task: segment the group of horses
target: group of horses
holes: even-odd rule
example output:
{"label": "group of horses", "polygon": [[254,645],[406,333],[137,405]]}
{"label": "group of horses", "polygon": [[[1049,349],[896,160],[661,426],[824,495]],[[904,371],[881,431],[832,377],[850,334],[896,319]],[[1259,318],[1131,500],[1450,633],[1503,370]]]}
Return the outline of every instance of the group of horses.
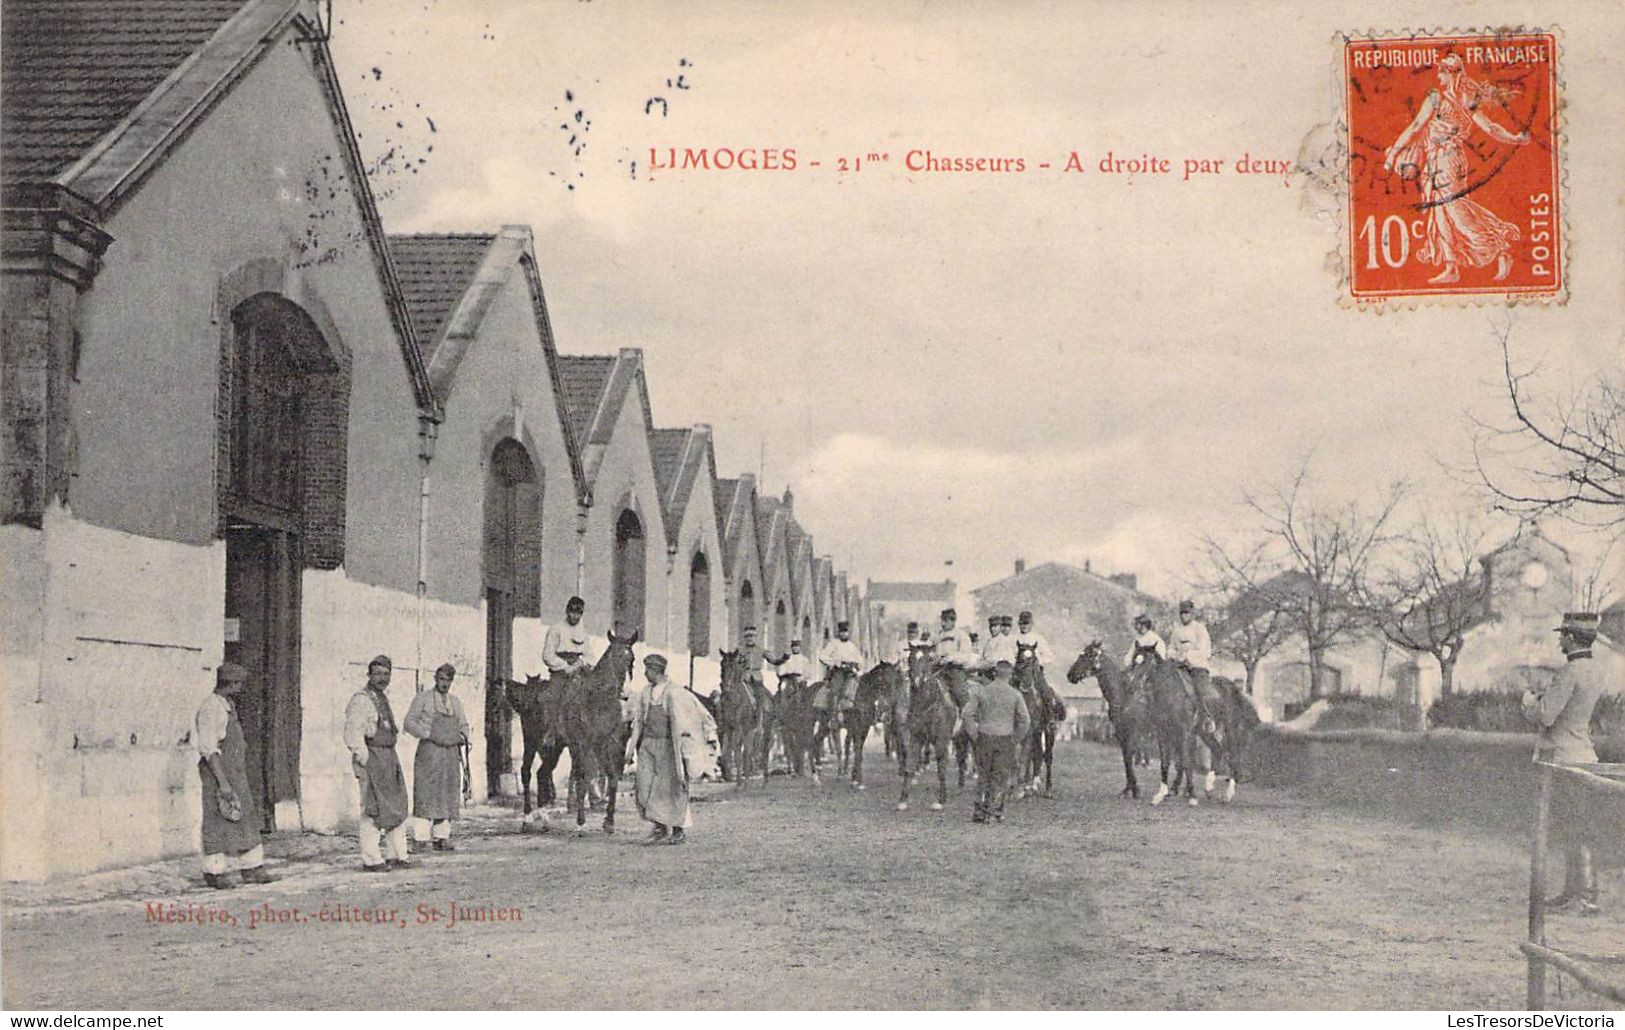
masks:
{"label": "group of horses", "polygon": [[1208,699],[1200,696],[1191,671],[1151,650],[1137,649],[1131,666],[1125,670],[1109,659],[1099,641],[1088,644],[1067,672],[1071,684],[1094,676],[1107,705],[1108,717],[1122,757],[1126,783],[1121,796],[1138,799],[1141,791],[1135,771],[1136,764],[1149,764],[1149,755],[1158,754],[1161,781],[1151,803],[1155,805],[1182,788],[1190,805],[1196,805],[1195,776],[1205,771],[1204,794],[1214,789],[1217,768],[1222,762],[1228,780],[1222,800],[1233,801],[1247,748],[1260,720],[1256,708],[1239,684],[1222,677],[1212,677]]}
{"label": "group of horses", "polygon": [[[964,788],[973,740],[958,718],[977,672],[937,661],[930,644],[915,644],[901,662],[882,661],[860,675],[839,666],[820,682],[788,678],[775,695],[747,673],[741,651],[721,651],[721,690],[703,701],[718,722],[723,777],[741,786],[757,775],[766,786],[776,742],[789,772],[819,780],[821,764],[829,757],[855,789],[863,789],[863,759],[868,736],[878,727],[897,762],[901,787],[897,809],[907,810],[914,781],[935,761],[939,788],[931,810],[941,810],[948,801],[948,762],[957,764],[959,788]],[[1213,789],[1216,766],[1223,762],[1228,779],[1224,800],[1233,799],[1246,746],[1259,721],[1255,707],[1236,684],[1216,676],[1212,681],[1218,703],[1202,702],[1187,671],[1151,652],[1125,671],[1109,659],[1099,641],[1088,644],[1066,674],[1072,684],[1093,676],[1099,684],[1125,768],[1124,797],[1141,797],[1135,767],[1158,754],[1162,777],[1153,804],[1182,789],[1194,806],[1196,773],[1206,770],[1205,791]],[[537,803],[556,801],[552,776],[565,749],[572,755],[567,805],[575,810],[578,830],[585,823],[591,785],[605,780],[605,833],[614,832],[615,804],[630,728],[623,702],[633,673],[636,634],[621,638],[612,632],[605,652],[590,669],[506,683],[508,702],[520,718],[523,744],[519,776],[525,814],[532,812],[531,775],[537,760]],[[1014,783],[1047,795],[1051,789],[1054,745],[1066,708],[1047,683],[1033,647],[1018,644],[1013,684],[1026,701],[1031,726],[1020,755]]]}

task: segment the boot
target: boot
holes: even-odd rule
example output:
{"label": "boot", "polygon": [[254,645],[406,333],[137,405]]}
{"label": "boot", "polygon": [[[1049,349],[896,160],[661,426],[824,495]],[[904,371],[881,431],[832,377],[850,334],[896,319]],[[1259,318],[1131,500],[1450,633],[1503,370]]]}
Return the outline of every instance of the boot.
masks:
{"label": "boot", "polygon": [[685,831],[680,827],[673,829],[667,841],[668,845],[681,845],[686,843],[686,838]]}
{"label": "boot", "polygon": [[455,846],[449,838],[442,838],[433,841],[433,849],[439,851],[452,851],[456,850]]}
{"label": "boot", "polygon": [[231,889],[236,886],[231,880],[229,874],[220,874],[204,873],[203,878],[206,885],[212,888],[222,890]]}
{"label": "boot", "polygon": [[266,884],[275,882],[278,878],[268,873],[262,865],[240,870],[240,877],[243,883]]}

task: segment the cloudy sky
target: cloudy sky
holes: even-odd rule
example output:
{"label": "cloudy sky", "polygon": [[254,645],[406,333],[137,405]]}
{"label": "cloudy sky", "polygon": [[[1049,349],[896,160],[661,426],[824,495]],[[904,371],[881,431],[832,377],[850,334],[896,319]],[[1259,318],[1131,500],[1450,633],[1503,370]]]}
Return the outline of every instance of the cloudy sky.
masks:
{"label": "cloudy sky", "polygon": [[[657,423],[714,425],[723,475],[762,469],[770,491],[791,483],[816,545],[862,578],[953,578],[975,586],[1007,573],[1012,558],[1081,560],[1178,592],[1201,533],[1242,529],[1241,492],[1277,482],[1308,455],[1326,493],[1354,497],[1407,477],[1434,508],[1476,504],[1438,465],[1465,455],[1469,413],[1499,418],[1497,332],[1508,328],[1519,360],[1543,363],[1543,387],[1559,393],[1622,361],[1624,97],[1617,88],[1625,22],[1608,4],[1570,4],[1564,46],[1572,299],[1562,307],[1424,306],[1375,314],[1341,306],[1337,259],[1341,194],[1321,157],[1335,140],[1338,29],[1372,28],[1372,5],[1219,4],[1029,3],[993,8],[967,3],[664,6],[603,0],[536,2],[337,0],[334,51],[390,231],[488,231],[511,222],[534,227],[556,338],[569,354],[644,348]],[[650,148],[794,148],[796,172],[650,172]],[[909,173],[902,163],[911,149],[943,156],[1024,158],[1023,175]],[[1388,26],[1481,22],[1482,7],[1391,4]],[[1169,158],[1171,175],[1101,175],[1106,154]],[[1243,154],[1316,167],[1316,174],[1236,175]],[[1224,173],[1183,183],[1184,157],[1221,160]],[[837,173],[839,158],[865,158],[861,172]],[[1075,149],[1089,171],[1060,172]],[[1507,19],[1534,24],[1536,15],[1508,6]]]}

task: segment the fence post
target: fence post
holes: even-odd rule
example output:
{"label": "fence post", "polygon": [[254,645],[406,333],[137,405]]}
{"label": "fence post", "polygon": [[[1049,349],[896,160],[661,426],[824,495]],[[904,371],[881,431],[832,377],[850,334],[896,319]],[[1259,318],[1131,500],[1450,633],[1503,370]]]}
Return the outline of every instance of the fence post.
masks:
{"label": "fence post", "polygon": [[[1540,763],[1540,777],[1531,855],[1529,891],[1528,940],[1536,944],[1544,944],[1545,892],[1547,849],[1551,800],[1553,789],[1553,772],[1549,764]],[[1545,962],[1531,953],[1527,958],[1526,1007],[1531,1010],[1543,1010],[1545,1005]]]}

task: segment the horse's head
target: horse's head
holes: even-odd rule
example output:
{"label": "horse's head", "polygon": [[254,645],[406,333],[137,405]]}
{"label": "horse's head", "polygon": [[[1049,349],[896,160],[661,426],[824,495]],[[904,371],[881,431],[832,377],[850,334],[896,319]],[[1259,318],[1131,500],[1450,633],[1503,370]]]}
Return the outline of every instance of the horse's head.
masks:
{"label": "horse's head", "polygon": [[918,644],[912,643],[908,645],[907,670],[909,679],[916,682],[924,678],[930,672],[934,648],[929,644]]}
{"label": "horse's head", "polygon": [[619,670],[614,680],[616,684],[632,678],[635,661],[634,648],[639,634],[635,632],[623,638],[612,631],[608,634],[609,645],[593,669]]}
{"label": "horse's head", "polygon": [[721,688],[726,691],[743,686],[745,677],[744,663],[741,651],[718,650],[721,662]]}
{"label": "horse's head", "polygon": [[1104,649],[1102,643],[1097,640],[1089,643],[1073,662],[1067,673],[1068,683],[1076,684],[1087,678],[1097,675]]}
{"label": "horse's head", "polygon": [[1038,665],[1037,655],[1038,647],[1036,643],[1025,643],[1017,642],[1016,647],[1016,655],[1015,666],[1018,671],[1026,671]]}
{"label": "horse's head", "polygon": [[1130,662],[1131,668],[1136,667],[1148,662],[1154,665],[1160,665],[1163,659],[1155,644],[1142,644],[1136,643]]}

